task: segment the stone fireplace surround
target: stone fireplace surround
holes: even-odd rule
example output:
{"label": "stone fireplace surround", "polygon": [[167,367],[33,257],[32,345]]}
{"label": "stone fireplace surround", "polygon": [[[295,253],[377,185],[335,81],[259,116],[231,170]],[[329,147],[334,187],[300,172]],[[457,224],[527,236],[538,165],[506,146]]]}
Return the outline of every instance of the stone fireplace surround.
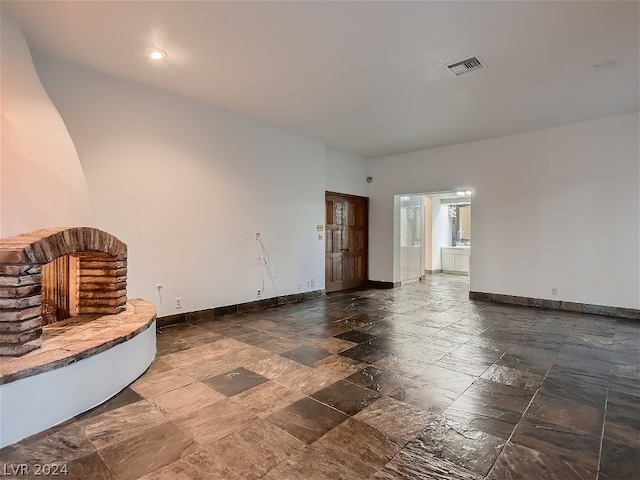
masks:
{"label": "stone fireplace surround", "polygon": [[[126,268],[127,246],[112,235],[94,228],[77,227],[46,229],[0,240],[0,401],[0,448],[20,440],[73,417],[101,403],[116,394],[145,372],[155,357],[155,337],[156,311],[153,305],[141,299],[126,299]],[[49,325],[43,325],[43,270],[67,256],[69,260],[69,279],[72,284],[69,316]]]}
{"label": "stone fireplace surround", "polygon": [[72,296],[70,317],[91,313],[116,314],[125,310],[126,300],[127,248],[125,244],[112,235],[94,228],[81,227],[46,229],[0,240],[0,355],[22,355],[40,347],[43,322],[43,271],[54,261],[69,258],[69,278],[74,284],[69,286]]}

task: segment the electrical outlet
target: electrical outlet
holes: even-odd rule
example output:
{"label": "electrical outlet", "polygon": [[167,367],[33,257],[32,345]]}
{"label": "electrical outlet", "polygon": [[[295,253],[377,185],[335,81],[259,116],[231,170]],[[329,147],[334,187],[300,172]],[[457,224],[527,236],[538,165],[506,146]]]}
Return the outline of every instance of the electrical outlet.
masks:
{"label": "electrical outlet", "polygon": [[260,239],[260,235],[262,235],[258,232],[256,232],[255,236],[256,240],[259,240]]}
{"label": "electrical outlet", "polygon": [[556,288],[552,288],[551,291],[551,295],[554,296],[558,296],[558,289]]}
{"label": "electrical outlet", "polygon": [[310,281],[310,287],[314,287],[315,285],[315,279],[312,278]]}
{"label": "electrical outlet", "polygon": [[261,296],[262,292],[262,290],[257,290],[257,296]]}
{"label": "electrical outlet", "polygon": [[175,300],[175,308],[178,309],[182,308],[182,298],[180,297],[176,297]]}

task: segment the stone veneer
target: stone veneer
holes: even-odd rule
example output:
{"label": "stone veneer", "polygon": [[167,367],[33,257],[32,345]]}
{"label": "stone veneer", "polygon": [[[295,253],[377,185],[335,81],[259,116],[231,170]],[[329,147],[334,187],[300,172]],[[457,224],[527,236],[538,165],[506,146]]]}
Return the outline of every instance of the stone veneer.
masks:
{"label": "stone veneer", "polygon": [[42,270],[44,265],[66,255],[72,259],[73,271],[70,275],[75,283],[73,309],[70,313],[71,317],[89,313],[113,315],[124,311],[126,307],[127,261],[127,246],[115,237],[98,229],[86,227],[49,228],[0,240],[0,356],[20,356],[40,347],[42,343]]}

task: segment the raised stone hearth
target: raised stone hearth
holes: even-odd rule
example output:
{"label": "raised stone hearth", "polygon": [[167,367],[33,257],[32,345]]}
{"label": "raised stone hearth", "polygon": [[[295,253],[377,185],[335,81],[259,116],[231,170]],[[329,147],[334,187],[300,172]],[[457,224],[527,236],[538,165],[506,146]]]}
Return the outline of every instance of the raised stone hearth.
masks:
{"label": "raised stone hearth", "polygon": [[131,339],[149,328],[155,319],[155,306],[141,299],[130,299],[122,312],[113,315],[95,314],[80,315],[43,327],[41,348],[19,357],[4,358],[0,365],[0,386],[5,384],[54,370],[97,355]]}
{"label": "raised stone hearth", "polygon": [[122,312],[113,315],[97,314],[80,315],[42,327],[42,347],[18,357],[5,357],[0,360],[0,396],[2,403],[0,410],[0,448],[4,447],[67,420],[100,404],[119,392],[142,374],[152,362],[156,352],[155,322],[156,314],[154,305],[140,299],[130,299]]}
{"label": "raised stone hearth", "polygon": [[152,304],[140,299],[127,299],[127,246],[112,235],[94,228],[77,227],[47,229],[0,240],[0,356],[0,396],[2,403],[0,410],[0,448],[69,419],[103,402],[123,389],[141,375],[153,361],[156,346],[155,331],[156,311]]}
{"label": "raised stone hearth", "polygon": [[95,228],[77,227],[73,228],[50,228],[0,240],[0,355],[9,356],[23,355],[42,346],[42,325],[84,314],[100,314],[113,315],[124,311],[127,300],[126,292],[127,280],[127,246],[114,236]]}

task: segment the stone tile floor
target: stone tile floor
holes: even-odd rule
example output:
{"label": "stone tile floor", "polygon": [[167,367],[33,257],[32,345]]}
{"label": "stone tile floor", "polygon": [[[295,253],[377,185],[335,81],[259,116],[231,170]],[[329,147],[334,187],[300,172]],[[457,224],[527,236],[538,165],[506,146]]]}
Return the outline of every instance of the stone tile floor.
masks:
{"label": "stone tile floor", "polygon": [[469,301],[467,277],[440,274],[395,290],[368,290],[333,294],[303,303],[168,327],[158,333],[158,356],[147,372],[115,398],[71,421],[1,450],[2,475],[12,477],[5,467],[23,463],[66,465],[67,478],[106,479],[410,479],[580,479],[620,480],[640,478],[640,323],[619,319]]}

